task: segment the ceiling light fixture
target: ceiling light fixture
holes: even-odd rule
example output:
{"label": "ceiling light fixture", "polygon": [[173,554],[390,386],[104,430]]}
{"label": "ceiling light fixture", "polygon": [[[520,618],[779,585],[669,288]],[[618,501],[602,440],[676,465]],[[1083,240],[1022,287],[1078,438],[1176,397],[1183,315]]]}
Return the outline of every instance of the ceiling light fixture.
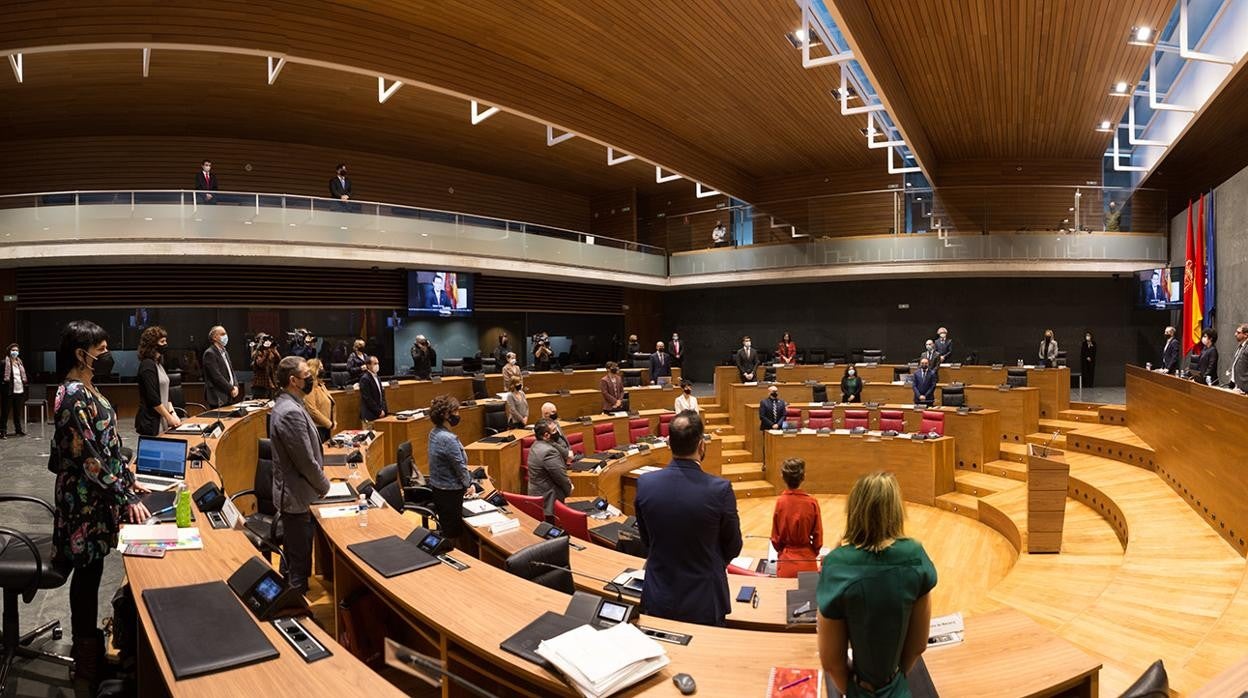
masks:
{"label": "ceiling light fixture", "polygon": [[1110,132],[1114,131],[1112,122],[1105,120],[1100,122],[1096,130],[1099,132]]}
{"label": "ceiling light fixture", "polygon": [[793,48],[797,49],[801,49],[809,39],[811,46],[817,46],[823,44],[818,35],[811,36],[805,28],[799,28],[784,35]]}
{"label": "ceiling light fixture", "polygon": [[1119,81],[1113,86],[1111,95],[1116,96],[1125,96],[1128,92],[1128,83],[1124,81]]}
{"label": "ceiling light fixture", "polygon": [[1152,44],[1150,42],[1153,37],[1153,30],[1149,27],[1143,25],[1138,27],[1133,27],[1131,31],[1131,37],[1128,43],[1135,45],[1142,45],[1147,46]]}

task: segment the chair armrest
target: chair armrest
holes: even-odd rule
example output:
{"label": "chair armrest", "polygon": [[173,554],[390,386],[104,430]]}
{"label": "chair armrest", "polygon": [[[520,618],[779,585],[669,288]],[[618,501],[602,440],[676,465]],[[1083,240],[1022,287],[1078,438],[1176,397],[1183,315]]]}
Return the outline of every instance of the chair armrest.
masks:
{"label": "chair armrest", "polygon": [[49,503],[42,499],[31,495],[0,493],[0,503],[14,501],[34,503],[41,505],[51,515],[55,515],[54,509]]}
{"label": "chair armrest", "polygon": [[484,427],[485,436],[493,436],[501,433],[502,430],[489,427]]}
{"label": "chair armrest", "polygon": [[31,538],[24,532],[5,527],[0,527],[0,534],[8,535],[14,540],[19,541],[29,549],[35,564],[35,571],[32,582],[22,591],[24,596],[28,596],[31,598],[25,598],[26,602],[30,601],[33,596],[34,591],[40,589],[42,578],[42,558],[38,549]]}
{"label": "chair armrest", "polygon": [[189,418],[186,410],[182,408],[175,406],[173,411],[176,416],[180,419],[185,419]]}
{"label": "chair armrest", "polygon": [[241,491],[237,492],[232,495],[230,495],[228,499],[232,502],[241,497],[249,495],[255,497],[259,497],[254,489],[246,489]]}
{"label": "chair armrest", "polygon": [[188,406],[194,406],[198,408],[197,414],[208,410],[207,406],[203,404],[192,402],[184,403]]}
{"label": "chair armrest", "polygon": [[412,512],[420,515],[422,522],[422,526],[428,528],[429,520],[438,521],[437,513],[427,506],[409,503],[404,505],[403,512]]}

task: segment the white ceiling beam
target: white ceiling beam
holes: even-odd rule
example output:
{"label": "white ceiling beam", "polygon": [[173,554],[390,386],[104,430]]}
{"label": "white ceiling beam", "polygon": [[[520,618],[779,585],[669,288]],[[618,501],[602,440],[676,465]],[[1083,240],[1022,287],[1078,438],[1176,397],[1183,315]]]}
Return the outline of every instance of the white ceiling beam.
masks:
{"label": "white ceiling beam", "polygon": [[[1212,54],[1197,52],[1190,49],[1188,30],[1188,6],[1189,0],[1179,0],[1179,7],[1179,55],[1184,59],[1223,64],[1233,66],[1237,63],[1237,60]],[[1221,9],[1217,18],[1220,19]],[[1225,3],[1221,7],[1225,9]]]}
{"label": "white ceiling beam", "polygon": [[384,77],[378,75],[378,101],[383,104],[403,85],[402,81],[397,80],[388,86]]}
{"label": "white ceiling beam", "polygon": [[607,165],[612,166],[635,159],[633,155],[624,154],[617,156],[614,148],[610,146],[607,146]]}
{"label": "white ceiling beam", "polygon": [[268,85],[273,85],[286,63],[286,57],[279,57],[267,56],[267,81]]}
{"label": "white ceiling beam", "polygon": [[1135,100],[1133,97],[1130,101],[1128,111],[1128,140],[1130,145],[1154,146],[1169,147],[1170,143],[1165,141],[1155,140],[1150,140],[1142,138],[1136,138],[1135,134],[1136,132],[1135,107],[1134,106]]}
{"label": "white ceiling beam", "polygon": [[9,54],[8,59],[18,83],[23,83],[23,54],[19,52],[17,53]]}
{"label": "white ceiling beam", "polygon": [[655,179],[656,183],[664,183],[680,179],[683,177],[678,174],[665,174],[662,167],[656,165],[656,172]]}
{"label": "white ceiling beam", "polygon": [[[824,29],[822,22],[816,21],[810,5],[812,0],[802,0],[802,30],[804,34],[802,45],[802,57],[803,67],[807,69],[827,65],[832,65],[845,62],[854,59],[853,51],[836,52],[836,47]],[[810,49],[813,42],[813,38],[816,33],[826,49],[831,53],[829,55],[812,59]]]}
{"label": "white ceiling beam", "polygon": [[479,102],[475,100],[471,100],[471,122],[474,127],[500,111],[498,107],[490,107],[481,111]]}
{"label": "white ceiling beam", "polygon": [[142,76],[145,78],[149,76],[150,61],[151,55],[151,48],[142,48]]}
{"label": "white ceiling beam", "polygon": [[[921,172],[921,168],[916,166],[912,167],[899,167],[895,166],[894,156],[895,146],[888,146],[888,172],[891,174],[901,174]],[[904,157],[903,159],[903,166],[904,164]]]}
{"label": "white ceiling beam", "polygon": [[695,194],[697,198],[706,198],[722,194],[719,191],[707,188],[705,190],[702,183],[697,182],[695,188]]}
{"label": "white ceiling beam", "polygon": [[555,129],[552,125],[546,124],[546,143],[548,147],[565,141],[575,137],[575,133],[571,132],[565,132],[555,136]]}
{"label": "white ceiling beam", "polygon": [[1113,139],[1112,154],[1112,163],[1114,171],[1125,172],[1145,172],[1150,169],[1142,166],[1120,165],[1120,157],[1125,156],[1130,157],[1130,154],[1120,153],[1119,138],[1116,132]]}

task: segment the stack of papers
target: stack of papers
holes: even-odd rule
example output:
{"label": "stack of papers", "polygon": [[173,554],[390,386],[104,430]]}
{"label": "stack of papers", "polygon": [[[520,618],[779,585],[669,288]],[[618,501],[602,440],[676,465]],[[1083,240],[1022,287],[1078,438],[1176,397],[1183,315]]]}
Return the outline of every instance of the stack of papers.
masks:
{"label": "stack of papers", "polygon": [[635,625],[620,623],[604,630],[596,630],[590,626],[583,625],[539,644],[537,653],[552,664],[578,692],[587,698],[599,698],[610,695],[655,674],[671,662],[665,651],[658,643],[641,632]]}
{"label": "stack of papers", "polygon": [[964,639],[964,622],[961,612],[948,615],[932,618],[930,624],[928,646],[933,647],[961,643]]}
{"label": "stack of papers", "polygon": [[340,481],[330,482],[330,487],[328,491],[321,499],[347,497],[352,496],[352,492],[347,482]]}
{"label": "stack of papers", "polygon": [[497,507],[485,500],[481,499],[467,499],[463,501],[462,507],[465,511],[465,515],[473,517],[484,514],[497,511]]}
{"label": "stack of papers", "polygon": [[179,528],[174,524],[139,525],[131,524],[120,527],[118,550],[124,550],[127,545],[148,545],[160,547],[166,550],[198,550],[203,548],[202,538],[198,527]]}
{"label": "stack of papers", "polygon": [[201,423],[188,423],[190,422],[182,424],[170,431],[180,434],[188,434],[197,435],[202,434],[205,427],[210,426],[211,423],[207,424]]}
{"label": "stack of papers", "polygon": [[464,520],[475,528],[480,528],[489,527],[512,519],[498,511],[492,511],[473,516]]}
{"label": "stack of papers", "polygon": [[631,473],[639,475],[660,470],[661,468],[654,466],[644,466],[633,470]]}
{"label": "stack of papers", "polygon": [[340,518],[358,515],[359,511],[358,503],[340,506],[320,506],[316,510],[322,519]]}

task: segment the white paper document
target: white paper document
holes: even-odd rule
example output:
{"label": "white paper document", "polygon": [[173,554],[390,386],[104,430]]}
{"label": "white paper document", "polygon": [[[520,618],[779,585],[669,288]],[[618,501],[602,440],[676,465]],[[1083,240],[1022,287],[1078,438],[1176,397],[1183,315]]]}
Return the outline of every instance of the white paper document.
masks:
{"label": "white paper document", "polygon": [[964,638],[964,622],[962,614],[959,612],[948,615],[931,618],[930,622],[928,646],[932,647],[960,643]]}
{"label": "white paper document", "polygon": [[316,510],[322,519],[341,518],[358,515],[359,511],[358,504],[351,504],[340,506],[320,506]]}
{"label": "white paper document", "polygon": [[493,511],[473,516],[464,520],[475,528],[480,528],[487,527],[507,521],[511,520],[507,515],[497,511]]}
{"label": "white paper document", "polygon": [[474,517],[479,515],[497,511],[497,507],[485,500],[479,499],[465,499],[462,505],[464,509],[471,513],[470,516]]}
{"label": "white paper document", "polygon": [[347,482],[340,481],[330,482],[330,488],[323,498],[333,498],[351,496],[351,491]]}
{"label": "white paper document", "polygon": [[588,698],[599,698],[613,694],[654,674],[670,663],[663,647],[629,623],[621,623],[603,630],[596,630],[590,626],[583,625],[539,644],[537,653],[552,663],[577,691]]}

